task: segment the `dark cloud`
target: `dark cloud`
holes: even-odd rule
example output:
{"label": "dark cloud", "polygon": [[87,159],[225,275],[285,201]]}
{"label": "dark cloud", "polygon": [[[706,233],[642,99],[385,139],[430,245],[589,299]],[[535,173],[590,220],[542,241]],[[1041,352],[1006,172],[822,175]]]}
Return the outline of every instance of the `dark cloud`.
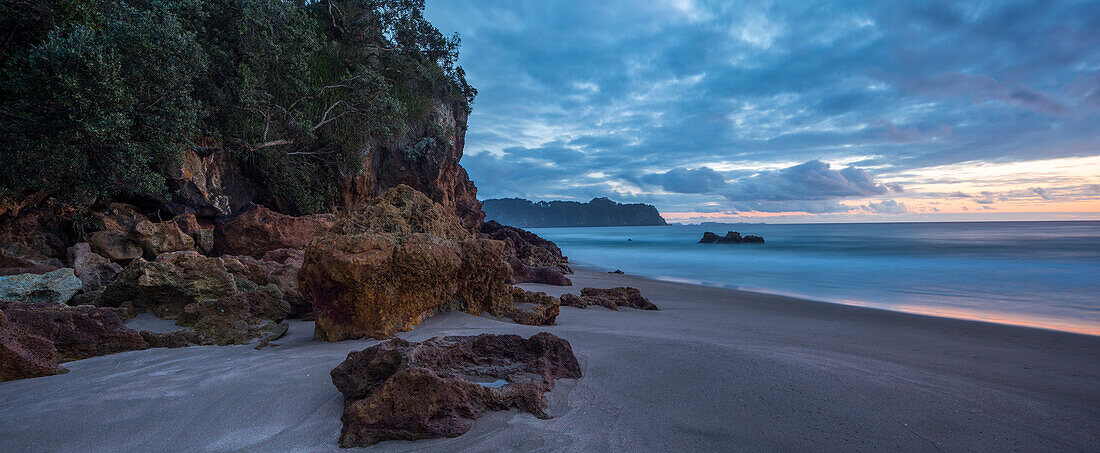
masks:
{"label": "dark cloud", "polygon": [[732,201],[779,201],[802,200],[822,200],[874,196],[900,190],[899,186],[890,187],[876,182],[870,174],[863,170],[855,167],[847,167],[838,171],[831,169],[830,164],[817,160],[776,171],[765,172],[731,183],[728,189],[721,192],[724,197]]}
{"label": "dark cloud", "polygon": [[[483,198],[548,194],[582,198],[610,195],[632,201],[652,201],[665,210],[689,210],[718,197],[703,198],[704,191],[731,193],[734,202],[780,202],[769,197],[825,200],[894,190],[883,182],[866,185],[858,181],[919,168],[976,161],[1006,162],[1096,155],[1100,116],[1100,91],[1095,67],[1100,58],[1100,6],[1094,1],[902,2],[790,1],[740,3],[691,1],[536,1],[481,2],[476,8],[461,0],[430,0],[426,14],[444,33],[459,32],[463,39],[461,62],[479,93],[471,115],[463,161]],[[726,166],[772,168],[781,163],[817,160],[857,162],[861,173],[838,184],[784,184],[774,175],[745,186],[742,175],[725,171]],[[697,183],[677,179],[676,169],[719,169],[733,187],[715,188],[716,178]],[[811,193],[818,186],[835,192]],[[653,194],[658,187],[673,194]]]}
{"label": "dark cloud", "polygon": [[661,187],[668,192],[687,193],[713,193],[725,187],[727,182],[722,174],[707,167],[694,169],[677,168],[664,173],[645,174],[639,178],[642,182]]}
{"label": "dark cloud", "polygon": [[[900,203],[894,200],[886,200],[881,202],[871,202],[861,208],[866,211],[881,214],[903,214],[909,211],[908,210],[904,203]],[[933,208],[933,210],[938,211],[938,209]]]}

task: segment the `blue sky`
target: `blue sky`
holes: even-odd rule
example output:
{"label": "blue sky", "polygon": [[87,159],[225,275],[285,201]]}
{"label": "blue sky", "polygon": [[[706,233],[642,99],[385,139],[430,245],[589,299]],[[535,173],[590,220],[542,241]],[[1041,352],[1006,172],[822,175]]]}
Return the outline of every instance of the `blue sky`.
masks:
{"label": "blue sky", "polygon": [[463,164],[479,188],[479,198],[582,199],[605,195],[618,201],[652,203],[673,220],[835,221],[1100,218],[1100,2],[715,2],[684,0],[644,1],[490,1],[428,0],[427,17],[445,33],[458,32],[463,40],[460,61],[479,94],[470,118]]}

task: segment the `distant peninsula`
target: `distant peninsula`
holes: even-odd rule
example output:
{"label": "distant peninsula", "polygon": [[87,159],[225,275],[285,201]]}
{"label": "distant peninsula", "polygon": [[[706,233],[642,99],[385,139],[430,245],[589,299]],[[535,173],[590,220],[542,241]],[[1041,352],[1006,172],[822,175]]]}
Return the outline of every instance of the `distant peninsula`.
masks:
{"label": "distant peninsula", "polygon": [[503,224],[524,228],[543,227],[586,227],[609,226],[662,226],[668,224],[654,206],[640,203],[630,204],[617,203],[603,196],[584,203],[573,201],[549,201],[533,202],[525,199],[515,198],[491,199],[483,202],[482,209],[486,214],[486,220],[495,220]]}

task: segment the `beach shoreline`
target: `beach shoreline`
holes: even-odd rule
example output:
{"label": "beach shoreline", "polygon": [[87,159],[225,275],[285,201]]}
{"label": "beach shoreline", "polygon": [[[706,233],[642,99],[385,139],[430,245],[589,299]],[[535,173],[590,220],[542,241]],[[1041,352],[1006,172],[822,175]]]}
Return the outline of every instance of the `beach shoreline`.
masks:
{"label": "beach shoreline", "polygon": [[[471,431],[459,438],[379,443],[369,451],[403,451],[440,448],[474,451],[644,450],[649,451],[870,450],[1098,450],[1100,439],[1100,337],[1040,329],[920,315],[712,287],[669,282],[578,267],[571,288],[523,283],[523,288],[558,295],[588,287],[634,286],[661,308],[660,312],[563,307],[556,326],[522,326],[506,320],[455,313],[438,314],[401,337],[415,342],[439,335],[512,333],[529,336],[544,330],[570,341],[585,374],[581,380],[563,380],[548,394],[550,421],[515,411],[491,413],[475,422]],[[327,375],[348,353],[378,343],[370,339],[327,344],[312,340],[312,323],[296,321],[277,347],[254,350],[251,346],[201,347],[136,351],[66,363],[68,374],[0,383],[0,451],[236,450],[337,451],[342,398]]]}

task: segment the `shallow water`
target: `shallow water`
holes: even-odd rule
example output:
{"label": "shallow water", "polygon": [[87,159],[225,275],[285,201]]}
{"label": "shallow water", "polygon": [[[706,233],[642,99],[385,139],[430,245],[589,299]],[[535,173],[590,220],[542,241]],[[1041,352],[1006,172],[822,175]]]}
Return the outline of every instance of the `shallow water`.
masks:
{"label": "shallow water", "polygon": [[[970,223],[808,224],[786,225],[743,224],[695,226],[574,228],[538,228],[530,230],[557,243],[571,261],[606,270],[621,269],[628,273],[662,279],[791,295],[810,299],[918,313],[1032,326],[1100,335],[1100,222],[984,222]],[[729,230],[764,236],[766,244],[697,244],[704,231],[712,231],[723,235]]]}

